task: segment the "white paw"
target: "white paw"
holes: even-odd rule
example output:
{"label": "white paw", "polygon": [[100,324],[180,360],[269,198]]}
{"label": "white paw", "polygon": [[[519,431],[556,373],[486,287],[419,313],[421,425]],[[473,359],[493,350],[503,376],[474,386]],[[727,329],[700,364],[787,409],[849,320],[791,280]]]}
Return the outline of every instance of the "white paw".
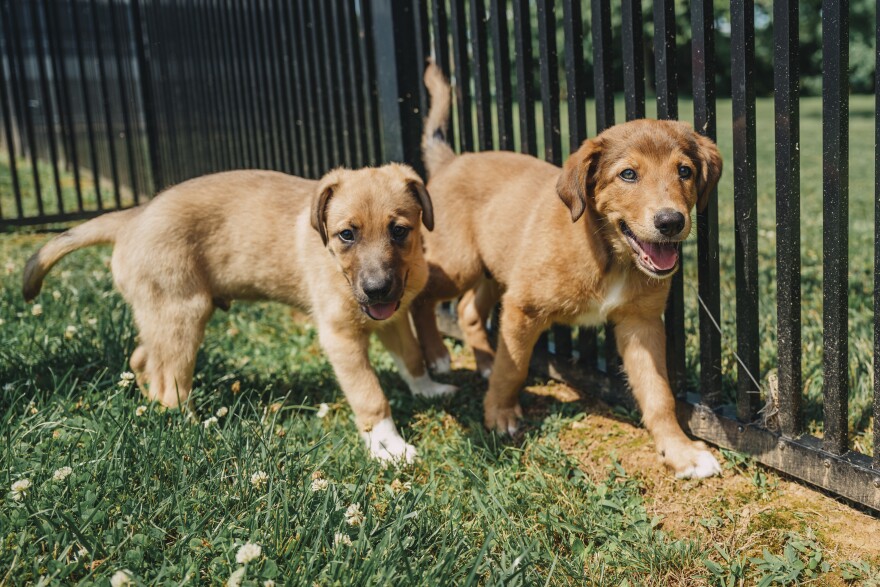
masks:
{"label": "white paw", "polygon": [[699,479],[721,474],[722,470],[720,465],[713,455],[708,451],[702,450],[697,453],[695,462],[688,467],[676,474],[676,478],[681,479],[686,479],[690,478]]}
{"label": "white paw", "polygon": [[391,418],[386,418],[378,423],[368,432],[362,432],[361,435],[366,444],[371,456],[383,462],[390,463],[398,462],[411,463],[417,458],[418,454],[416,448],[405,441],[398,432]]}
{"label": "white paw", "polygon": [[439,374],[445,374],[451,372],[451,357],[445,356],[441,358],[431,362],[429,366],[432,372]]}
{"label": "white paw", "polygon": [[413,379],[409,386],[413,395],[418,397],[433,398],[454,394],[458,389],[456,386],[434,381],[426,374],[423,376]]}

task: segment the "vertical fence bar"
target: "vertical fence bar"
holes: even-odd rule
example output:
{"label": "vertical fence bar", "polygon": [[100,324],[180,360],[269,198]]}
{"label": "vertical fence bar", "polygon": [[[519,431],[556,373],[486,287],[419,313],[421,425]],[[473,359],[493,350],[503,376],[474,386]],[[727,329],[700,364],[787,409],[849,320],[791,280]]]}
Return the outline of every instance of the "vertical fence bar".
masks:
{"label": "vertical fence bar", "polygon": [[167,144],[166,153],[168,168],[170,174],[167,178],[171,184],[179,182],[183,178],[182,167],[183,161],[179,153],[178,134],[178,113],[175,106],[177,102],[169,85],[174,84],[168,62],[168,54],[169,35],[163,17],[161,8],[153,7],[152,11],[153,19],[153,25],[152,29],[155,33],[157,42],[152,46],[156,47],[159,69],[159,94],[164,97],[163,104],[164,124],[165,122],[164,137]]}
{"label": "vertical fence bar", "polygon": [[325,90],[324,77],[321,65],[323,53],[319,48],[318,38],[319,34],[319,21],[317,17],[317,5],[321,0],[307,2],[309,18],[309,41],[312,70],[315,90],[315,100],[318,124],[314,130],[317,135],[317,140],[321,155],[321,163],[318,173],[323,174],[332,167],[334,154],[328,145],[327,135],[334,129],[328,109],[328,103],[329,97]]}
{"label": "vertical fence bar", "polygon": [[375,41],[375,56],[378,76],[377,83],[382,123],[383,160],[388,161],[397,161],[409,164],[424,178],[425,172],[420,153],[422,114],[419,110],[420,65],[416,61],[416,36],[412,26],[412,7],[409,3],[392,0],[375,0],[372,5],[372,30]]}
{"label": "vertical fence bar", "polygon": [[739,356],[737,384],[737,417],[743,421],[751,421],[760,405],[759,380],[760,375],[758,325],[757,216],[756,142],[754,74],[754,0],[742,0],[731,5],[731,37],[734,169],[734,195],[736,248],[737,351]]}
{"label": "vertical fence bar", "polygon": [[843,454],[848,448],[848,264],[848,76],[849,0],[826,0],[822,6],[823,56],[823,253],[824,423],[824,449],[835,454]]}
{"label": "vertical fence bar", "polygon": [[454,89],[459,130],[459,151],[464,152],[474,151],[474,147],[472,127],[472,114],[470,84],[470,71],[469,67],[467,29],[465,0],[451,0],[450,25],[453,43],[454,76],[455,80]]}
{"label": "vertical fence bar", "polygon": [[[874,301],[874,374],[873,425],[873,465],[874,469],[880,469],[880,76],[875,75],[875,220]],[[880,26],[875,26],[875,47],[880,47]],[[880,52],[876,53],[875,71],[880,71]],[[880,0],[877,0],[876,8],[880,9]]]}
{"label": "vertical fence bar", "polygon": [[777,0],[774,4],[774,35],[775,39],[774,72],[776,164],[777,305],[778,406],[781,433],[792,438],[803,433],[802,399],[801,344],[800,180],[799,133],[799,76],[798,72],[799,12],[797,0]]}
{"label": "vertical fence bar", "polygon": [[366,122],[364,118],[363,105],[357,94],[358,90],[362,85],[362,81],[359,76],[361,69],[357,66],[356,29],[353,25],[350,0],[343,0],[342,5],[343,35],[345,39],[344,44],[346,57],[348,82],[347,96],[351,103],[351,121],[350,131],[352,143],[353,159],[353,165],[359,167],[365,165],[367,161],[365,139],[365,130]]}
{"label": "vertical fence bar", "polygon": [[[719,405],[721,398],[721,334],[718,326],[720,319],[718,198],[717,189],[710,195],[706,209],[697,213],[697,243],[700,351],[700,387],[702,394],[702,401],[711,406]],[[696,131],[714,140],[716,136],[714,21],[713,0],[694,0],[691,4],[692,52],[692,76],[694,99],[694,126]]]}
{"label": "vertical fence bar", "polygon": [[474,68],[474,83],[477,120],[477,141],[479,150],[489,150],[493,149],[492,106],[492,100],[489,87],[489,70],[488,47],[486,28],[486,17],[484,0],[470,0],[471,13],[470,20],[471,40]]}
{"label": "vertical fence bar", "polygon": [[363,87],[368,131],[367,136],[371,164],[378,164],[381,159],[382,148],[380,142],[381,138],[379,126],[379,111],[375,53],[373,39],[371,34],[372,12],[370,1],[361,0],[359,5],[361,10],[358,26],[361,54],[361,62],[363,81]]}
{"label": "vertical fence bar", "polygon": [[[317,63],[323,61],[324,67],[322,81],[325,90],[324,97],[326,108],[327,118],[329,125],[323,137],[324,142],[330,142],[328,169],[340,164],[342,156],[340,149],[340,126],[338,122],[338,109],[340,100],[336,97],[334,90],[332,64],[338,58],[330,58],[331,52],[328,42],[329,30],[325,9],[327,2],[320,0],[316,3],[319,8],[316,12],[316,20],[313,32],[321,38],[321,46],[319,51],[316,55]],[[409,27],[413,27],[410,22]]]}
{"label": "vertical fence bar", "polygon": [[[280,52],[280,60],[278,66],[279,74],[281,78],[282,104],[282,117],[287,148],[285,163],[285,170],[289,173],[301,175],[300,167],[301,153],[297,141],[296,111],[292,89],[293,79],[293,58],[288,40],[290,32],[288,21],[287,3],[282,0],[274,0],[275,15],[273,19],[275,27],[276,53]],[[348,80],[349,88],[352,81]]]}
{"label": "vertical fence bar", "polygon": [[56,197],[56,202],[59,214],[64,214],[64,206],[58,162],[59,157],[54,126],[52,100],[49,83],[49,76],[46,65],[46,56],[43,41],[44,37],[39,16],[39,5],[35,3],[30,6],[32,29],[32,39],[35,50],[40,91],[40,103],[44,118],[44,127],[48,143]]}
{"label": "vertical fence bar", "polygon": [[117,208],[121,208],[121,195],[119,177],[115,148],[115,144],[109,92],[100,24],[96,0],[91,0],[91,11],[99,81],[101,103],[104,114],[105,135],[109,156],[115,203]]}
{"label": "vertical fence bar", "polygon": [[[282,74],[278,67],[281,56],[280,46],[276,37],[274,24],[278,19],[273,7],[273,0],[265,0],[260,9],[263,40],[261,47],[264,72],[268,79],[266,90],[271,103],[272,121],[272,131],[274,150],[274,161],[273,168],[278,171],[285,171],[287,167],[289,148],[287,140],[287,131],[289,127],[285,122],[285,113],[282,86],[283,79]],[[339,67],[338,62],[341,58],[340,51],[335,51],[327,55],[334,55],[334,59],[327,59]],[[337,36],[337,31],[332,31],[328,28],[325,33],[325,38],[330,35]],[[337,92],[341,92],[341,88],[337,88]]]}
{"label": "vertical fence bar", "polygon": [[[555,165],[562,165],[561,132],[559,94],[558,61],[556,35],[555,0],[538,0],[537,5],[538,29],[540,60],[542,112],[544,135],[544,155],[546,160]],[[572,349],[571,327],[556,325],[552,329],[555,355],[562,357],[570,357]]]}
{"label": "vertical fence bar", "polygon": [[222,32],[222,25],[218,18],[216,0],[202,0],[205,11],[207,25],[205,29],[206,55],[213,65],[210,75],[215,79],[215,90],[218,94],[218,118],[221,128],[220,139],[222,143],[220,169],[227,170],[234,168],[235,151],[237,144],[232,116],[233,108],[230,95],[229,64],[224,52],[219,45],[228,45],[228,39]]}
{"label": "vertical fence bar", "polygon": [[348,61],[346,52],[343,46],[346,39],[343,23],[340,17],[338,3],[332,2],[331,7],[332,32],[334,44],[334,52],[338,62],[335,70],[336,76],[337,94],[340,110],[340,131],[342,142],[343,163],[349,167],[354,166],[354,159],[352,139],[353,131],[353,115],[351,107],[353,103],[350,94],[350,82],[346,77]]}
{"label": "vertical fence bar", "polygon": [[217,151],[222,141],[215,135],[221,128],[215,119],[217,92],[213,85],[214,79],[206,73],[206,55],[203,50],[204,32],[202,27],[204,19],[197,13],[198,9],[195,0],[191,0],[182,8],[187,16],[183,26],[191,31],[189,39],[190,46],[184,59],[189,65],[188,78],[195,81],[195,91],[194,116],[199,126],[197,133],[199,144],[200,164],[197,170],[199,174],[209,172],[216,172],[218,168],[218,156]]}
{"label": "vertical fence bar", "polygon": [[158,122],[156,116],[153,94],[152,71],[152,54],[149,41],[142,17],[140,5],[140,0],[132,0],[131,4],[133,32],[135,39],[136,58],[144,121],[148,145],[148,154],[153,185],[152,192],[158,192],[164,185],[164,179],[162,174],[161,157],[159,149]]}
{"label": "vertical fence bar", "polygon": [[[21,85],[22,97],[19,104],[23,108],[27,141],[27,147],[31,160],[35,196],[39,216],[44,215],[44,209],[38,163],[38,149],[32,112],[29,101],[28,94],[27,73],[25,69],[25,58],[21,36],[22,23],[15,10],[16,2],[12,0],[9,4],[9,18],[4,20],[11,31],[11,36],[13,43],[16,60],[18,80]],[[17,89],[13,87],[13,92]]]}
{"label": "vertical fence bar", "polygon": [[[449,32],[446,8],[446,0],[432,0],[431,4],[432,10],[432,25],[434,49],[433,54],[435,63],[447,77],[451,74],[450,59]],[[449,124],[446,130],[446,140],[451,145],[455,144],[456,129],[454,124]]]}
{"label": "vertical fence bar", "polygon": [[622,31],[623,58],[626,116],[627,120],[645,118],[645,80],[644,57],[644,43],[642,25],[642,15],[641,0],[622,0],[622,18],[623,22]]}
{"label": "vertical fence bar", "polygon": [[512,113],[513,103],[511,77],[507,14],[507,0],[490,0],[490,10],[489,21],[491,33],[493,53],[495,97],[497,113],[498,137],[498,150],[512,150],[514,146],[513,121]]}
{"label": "vertical fence bar", "polygon": [[119,26],[116,5],[116,0],[108,0],[113,45],[116,58],[116,67],[123,122],[123,128],[127,157],[129,185],[136,205],[139,201],[139,194],[137,178],[137,169],[133,145],[135,137],[132,129],[128,95],[126,89],[126,78],[123,66],[124,57],[128,53],[123,48],[118,28]]}
{"label": "vertical fence bar", "polygon": [[593,45],[594,85],[597,133],[598,133],[615,124],[612,67],[613,53],[612,55],[610,8],[609,0],[591,0],[591,28]]}
{"label": "vertical fence bar", "polygon": [[[428,9],[429,10],[428,2],[424,0],[411,0],[412,6],[414,31],[416,35],[415,52],[416,50],[416,62],[419,66],[419,70],[420,80],[424,75],[424,70],[431,54],[431,43],[430,39]],[[419,83],[419,107],[421,112],[427,113],[429,108],[429,97],[427,89],[424,83]]]}
{"label": "vertical fence bar", "polygon": [[520,129],[520,151],[527,154],[537,155],[537,142],[535,116],[535,102],[533,88],[533,71],[531,29],[531,20],[528,0],[513,0],[515,42],[516,50],[517,91],[519,109]]}
{"label": "vertical fence bar", "polygon": [[[565,67],[567,91],[569,150],[573,154],[587,137],[586,106],[587,99],[583,47],[584,43],[583,22],[580,0],[563,0],[563,15]],[[594,369],[596,362],[596,334],[593,328],[579,327],[577,340],[579,353],[579,362]]]}
{"label": "vertical fence bar", "polygon": [[[674,0],[657,0],[654,4],[654,47],[656,96],[658,119],[678,119],[678,103],[675,54],[676,48]],[[665,314],[665,323],[667,346],[667,368],[670,384],[674,393],[678,395],[684,394],[686,381],[685,346],[683,273],[684,259],[684,250],[680,250],[680,270],[672,277],[670,293]]]}
{"label": "vertical fence bar", "polygon": [[245,90],[245,78],[242,68],[241,56],[243,52],[238,29],[239,23],[234,12],[227,2],[222,1],[220,12],[223,18],[226,31],[224,37],[230,39],[231,43],[224,43],[228,53],[226,58],[231,69],[231,82],[233,91],[234,111],[236,123],[236,132],[239,144],[239,165],[250,167],[256,166],[256,160],[253,154],[253,149],[249,128],[253,128],[250,122],[251,110]]}
{"label": "vertical fence bar", "polygon": [[58,3],[47,0],[41,0],[40,5],[44,20],[48,50],[47,57],[51,65],[51,74],[52,84],[60,127],[60,144],[65,170],[69,170],[71,158],[71,147],[75,133],[73,129],[67,112],[64,107],[64,96],[69,89],[62,83],[64,64],[62,53],[59,45],[63,40],[58,28],[57,21],[54,17],[52,9],[53,4],[57,7]]}
{"label": "vertical fence bar", "polygon": [[[6,72],[2,58],[0,55],[0,114],[2,112],[4,133],[6,143],[8,151],[10,175],[16,208],[17,218],[23,218],[24,214],[23,210],[20,184],[18,174],[15,145],[12,127],[12,113],[10,109],[9,95]],[[6,16],[5,11],[2,12],[4,20]],[[7,36],[6,41],[7,47],[9,40]],[[10,60],[9,66],[11,69],[12,65]]]}

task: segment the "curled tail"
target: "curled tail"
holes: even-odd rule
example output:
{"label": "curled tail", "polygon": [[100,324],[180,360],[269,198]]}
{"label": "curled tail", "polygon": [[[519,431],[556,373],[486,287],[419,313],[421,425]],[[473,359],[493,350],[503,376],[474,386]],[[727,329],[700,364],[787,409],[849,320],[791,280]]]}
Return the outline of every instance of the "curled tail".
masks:
{"label": "curled tail", "polygon": [[141,207],[105,214],[67,231],[54,238],[46,244],[29,259],[24,269],[23,282],[23,295],[27,301],[31,301],[39,294],[45,276],[55,263],[68,254],[78,249],[99,244],[110,244],[114,243],[119,230],[142,211]]}
{"label": "curled tail", "polygon": [[440,68],[432,60],[426,68],[424,75],[424,82],[429,92],[431,105],[425,122],[422,143],[423,160],[430,176],[432,176],[455,157],[455,153],[445,139],[445,133],[449,119],[451,96],[450,87]]}

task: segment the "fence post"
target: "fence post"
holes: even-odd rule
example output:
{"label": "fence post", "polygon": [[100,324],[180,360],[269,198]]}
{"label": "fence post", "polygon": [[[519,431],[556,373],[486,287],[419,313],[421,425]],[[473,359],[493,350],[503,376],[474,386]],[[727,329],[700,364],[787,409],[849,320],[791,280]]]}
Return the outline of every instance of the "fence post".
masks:
{"label": "fence post", "polygon": [[151,52],[149,46],[149,38],[145,30],[145,24],[142,20],[140,5],[140,0],[133,0],[131,4],[133,25],[135,39],[138,81],[141,92],[144,120],[147,138],[148,153],[153,186],[153,193],[157,193],[165,187],[162,174],[159,151],[159,138],[157,134],[155,108],[153,101],[151,71]]}
{"label": "fence post", "polygon": [[419,105],[420,70],[418,45],[414,25],[414,16],[411,2],[400,0],[376,0],[372,5],[372,29],[376,67],[382,143],[382,160],[409,163],[423,178],[425,173],[420,154],[420,143],[423,114]]}

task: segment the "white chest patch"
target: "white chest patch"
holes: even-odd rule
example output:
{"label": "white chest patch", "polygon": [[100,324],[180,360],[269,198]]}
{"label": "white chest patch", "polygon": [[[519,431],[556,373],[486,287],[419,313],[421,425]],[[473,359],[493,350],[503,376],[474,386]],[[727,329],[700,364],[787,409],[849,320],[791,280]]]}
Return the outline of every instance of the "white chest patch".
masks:
{"label": "white chest patch", "polygon": [[601,299],[595,301],[588,307],[587,311],[580,315],[576,321],[578,325],[592,327],[600,325],[606,322],[608,314],[624,302],[624,295],[627,281],[625,276],[613,276],[606,284],[604,295]]}

